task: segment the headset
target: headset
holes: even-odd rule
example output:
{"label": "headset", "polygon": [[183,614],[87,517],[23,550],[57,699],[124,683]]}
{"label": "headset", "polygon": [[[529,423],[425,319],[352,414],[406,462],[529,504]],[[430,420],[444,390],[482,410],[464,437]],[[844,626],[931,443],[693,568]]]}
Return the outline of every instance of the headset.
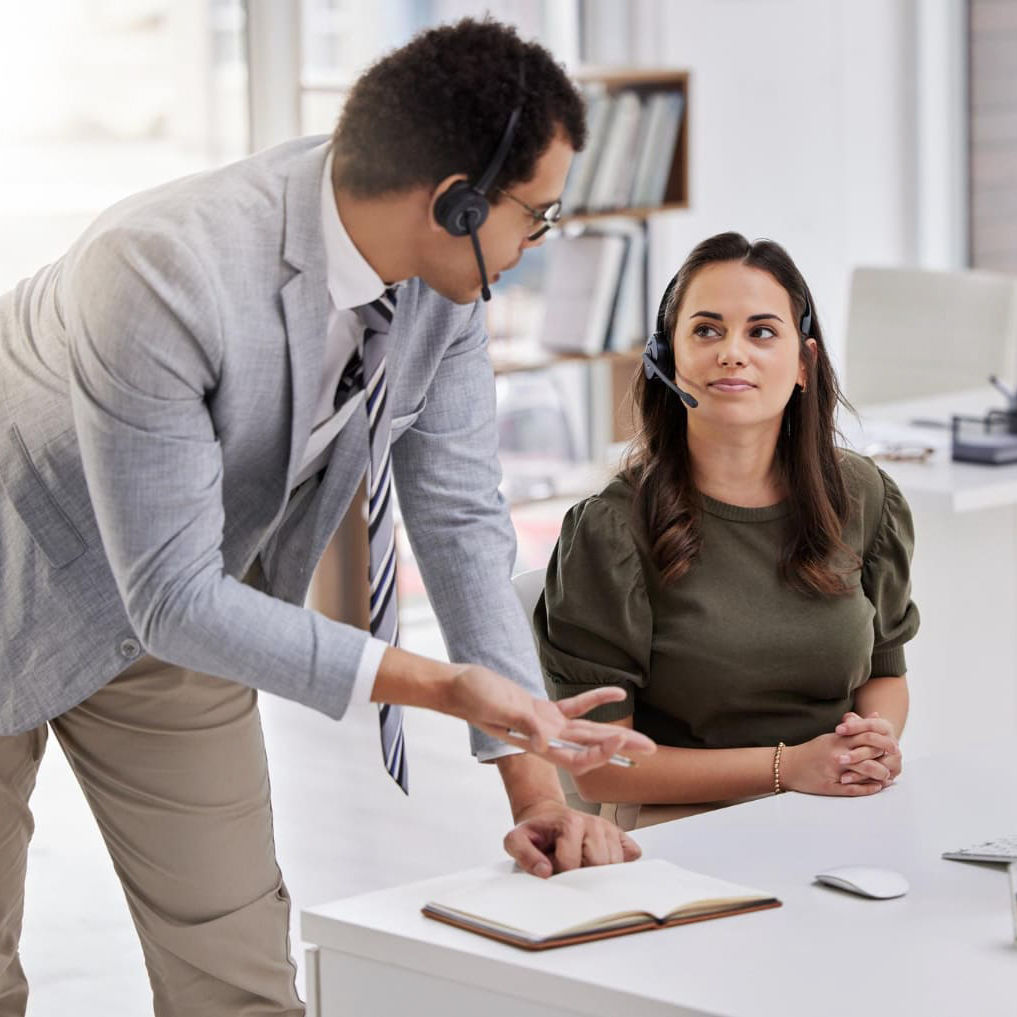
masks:
{"label": "headset", "polygon": [[512,111],[493,156],[478,180],[474,184],[464,180],[456,181],[439,196],[434,206],[434,216],[437,223],[454,237],[470,236],[481,278],[483,301],[489,301],[491,297],[484,262],[476,232],[486,220],[490,211],[490,203],[487,194],[502,167],[513,140],[522,111],[523,91],[525,80],[525,66],[521,64],[519,78],[519,102]]}
{"label": "headset", "polygon": [[[647,341],[642,357],[642,361],[645,377],[649,380],[656,378],[677,395],[688,408],[696,408],[699,402],[694,396],[678,387],[673,380],[676,370],[673,349],[666,328],[665,317],[669,300],[679,277],[677,273],[667,285],[658,309],[654,333]],[[805,308],[799,322],[800,335],[804,339],[810,337],[813,316],[809,294],[805,292]]]}

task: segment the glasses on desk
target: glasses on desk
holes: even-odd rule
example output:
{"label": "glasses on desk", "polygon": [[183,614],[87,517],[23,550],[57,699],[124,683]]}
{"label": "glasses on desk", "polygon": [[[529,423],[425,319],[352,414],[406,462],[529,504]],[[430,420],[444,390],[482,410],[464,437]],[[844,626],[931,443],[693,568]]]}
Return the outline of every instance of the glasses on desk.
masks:
{"label": "glasses on desk", "polygon": [[935,454],[935,448],[929,446],[911,442],[876,441],[864,446],[863,453],[875,460],[879,460],[895,462],[906,462],[925,463]]}

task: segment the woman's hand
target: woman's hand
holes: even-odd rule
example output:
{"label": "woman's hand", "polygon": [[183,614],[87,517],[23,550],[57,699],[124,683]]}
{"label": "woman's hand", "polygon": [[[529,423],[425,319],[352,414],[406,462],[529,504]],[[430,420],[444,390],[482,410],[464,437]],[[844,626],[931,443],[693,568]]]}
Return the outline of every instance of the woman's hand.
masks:
{"label": "woman's hand", "polygon": [[[843,783],[851,783],[869,779],[880,779],[885,786],[899,776],[902,769],[902,757],[893,726],[888,720],[881,718],[878,712],[872,712],[864,717],[850,711],[843,715],[841,722],[835,729],[835,734],[850,738],[872,732],[892,739],[893,748],[888,750],[878,750],[870,746],[863,746],[846,753],[848,769],[841,779]],[[879,765],[886,769],[885,777],[879,769]],[[868,768],[861,768],[865,763],[869,764]]]}
{"label": "woman's hand", "polygon": [[[462,718],[489,734],[531,752],[576,775],[582,774],[603,765],[616,753],[636,758],[651,755],[657,747],[649,738],[630,729],[578,719],[596,706],[625,699],[624,689],[609,685],[555,702],[537,699],[502,675],[480,665],[457,665],[440,710]],[[581,750],[554,748],[549,743],[552,738],[573,742],[583,746]],[[523,738],[511,737],[510,731],[518,732]]]}
{"label": "woman's hand", "polygon": [[879,718],[860,718],[853,714],[846,714],[835,732],[822,735],[802,744],[785,747],[782,753],[780,777],[782,788],[814,794],[841,796],[860,796],[878,792],[890,783],[895,775],[885,760],[899,759],[900,755],[896,739],[884,729],[885,721],[875,723]]}

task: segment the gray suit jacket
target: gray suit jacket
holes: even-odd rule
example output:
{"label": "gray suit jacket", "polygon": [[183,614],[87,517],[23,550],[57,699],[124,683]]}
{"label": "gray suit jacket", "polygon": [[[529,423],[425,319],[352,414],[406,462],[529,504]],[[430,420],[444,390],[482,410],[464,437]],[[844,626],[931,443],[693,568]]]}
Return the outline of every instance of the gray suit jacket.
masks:
{"label": "gray suit jacket", "polygon": [[[302,608],[313,569],[354,495],[367,461],[366,416],[357,414],[340,434],[323,479],[300,488],[300,503],[282,519],[312,423],[329,308],[320,222],[320,180],[327,148],[319,138],[295,141],[216,171],[189,177],[127,199],[102,215],[63,258],[0,299],[0,734],[18,733],[69,709],[109,681],[144,649],[163,659],[292,698],[336,718],[344,714],[366,634]],[[543,695],[529,627],[508,581],[516,545],[498,483],[493,382],[480,305],[457,306],[414,279],[402,289],[389,343],[388,380],[393,407],[394,475],[404,521],[453,660],[483,662]],[[260,553],[267,583],[264,593],[239,581]],[[497,743],[473,731],[474,751]]]}

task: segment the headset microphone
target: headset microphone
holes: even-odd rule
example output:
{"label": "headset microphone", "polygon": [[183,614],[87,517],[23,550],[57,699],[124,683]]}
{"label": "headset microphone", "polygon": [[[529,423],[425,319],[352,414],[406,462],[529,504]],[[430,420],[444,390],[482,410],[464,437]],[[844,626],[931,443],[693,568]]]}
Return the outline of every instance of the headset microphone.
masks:
{"label": "headset microphone", "polygon": [[482,285],[481,294],[483,301],[490,301],[491,297],[491,293],[488,282],[485,265],[482,254],[478,238],[476,229],[471,218],[468,224],[468,229],[480,275]]}
{"label": "headset microphone", "polygon": [[[655,333],[647,342],[642,358],[644,373],[647,379],[657,378],[664,383],[666,387],[675,393],[688,408],[696,408],[699,401],[689,393],[678,387],[674,382],[661,368],[660,361],[670,359],[670,348],[663,337],[662,333]],[[662,355],[662,347],[666,348],[668,352]]]}

